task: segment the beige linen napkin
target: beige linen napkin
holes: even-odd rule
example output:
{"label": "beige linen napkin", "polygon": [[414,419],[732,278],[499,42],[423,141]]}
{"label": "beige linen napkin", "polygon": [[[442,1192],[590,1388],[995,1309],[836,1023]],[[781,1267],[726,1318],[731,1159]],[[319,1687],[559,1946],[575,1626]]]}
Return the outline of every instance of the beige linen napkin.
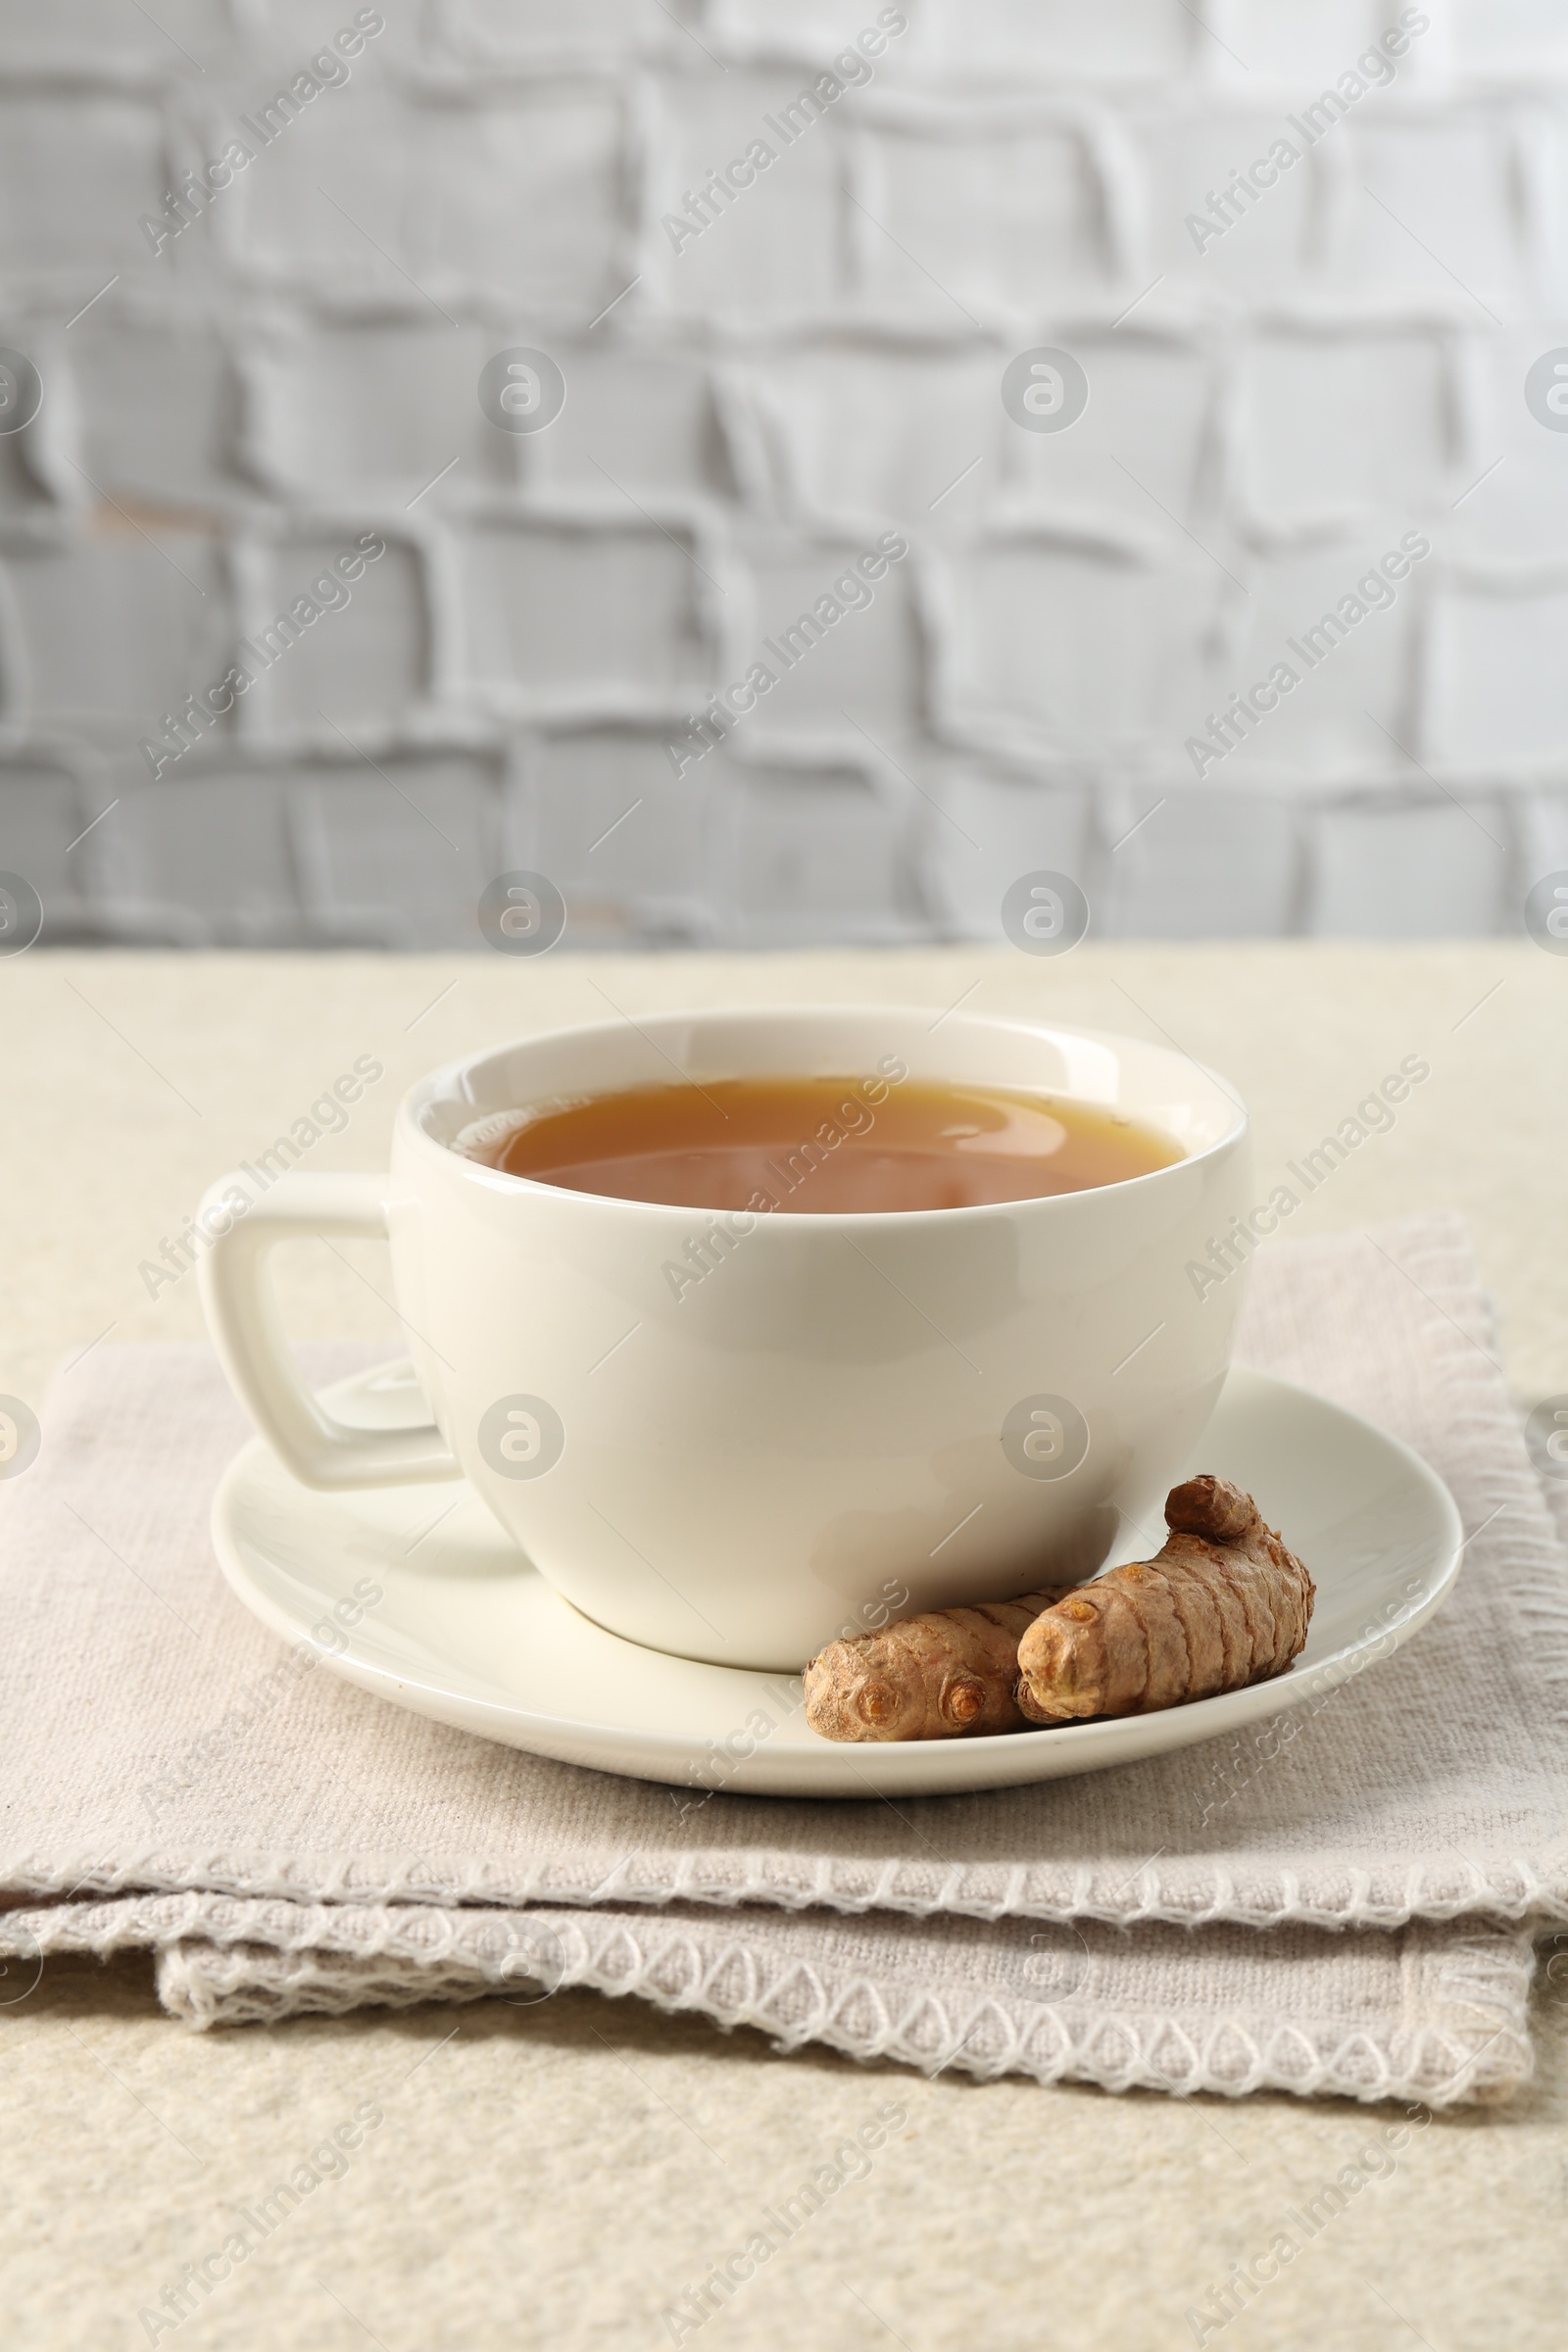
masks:
{"label": "beige linen napkin", "polygon": [[1446,2101],[1505,2095],[1529,2071],[1525,2009],[1531,1928],[1568,1916],[1563,1812],[1568,1571],[1513,1419],[1459,1223],[1429,1216],[1332,1241],[1277,1246],[1256,1266],[1245,1354],[1366,1412],[1418,1447],[1448,1481],[1474,1538],[1455,1597],[1397,1656],[1335,1694],[1279,1752],[1212,1743],[1119,1771],[989,1795],[851,1804],[718,1795],[682,1813],[664,1788],[529,1757],[403,1713],[315,1669],[263,1711],[238,1707],[279,1652],[220,1584],[205,1532],[214,1479],[245,1430],[202,1348],[97,1350],[55,1386],[39,1463],[0,1493],[0,1739],[6,1797],[0,1939],[16,1986],[43,1948],[153,1948],[167,2005],[198,2024],[433,1997],[532,1999],[576,1983],[922,2066],[1234,2091],[1262,2087]]}

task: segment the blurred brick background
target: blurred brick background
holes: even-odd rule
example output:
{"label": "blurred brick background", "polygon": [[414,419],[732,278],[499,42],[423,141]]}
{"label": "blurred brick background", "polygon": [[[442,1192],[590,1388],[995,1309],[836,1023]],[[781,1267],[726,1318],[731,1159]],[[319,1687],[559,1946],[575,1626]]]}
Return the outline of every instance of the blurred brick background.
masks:
{"label": "blurred brick background", "polygon": [[[538,867],[565,893],[575,945],[994,937],[1007,883],[1038,866],[1077,876],[1102,934],[1435,933],[1516,929],[1529,881],[1568,860],[1568,440],[1526,410],[1526,369],[1568,336],[1568,11],[1559,0],[1454,0],[1257,206],[1199,251],[1184,220],[1399,16],[1380,0],[902,0],[908,28],[722,215],[675,249],[662,220],[880,14],[864,0],[0,0],[0,343],[29,357],[45,386],[37,420],[0,439],[0,863],[39,889],[53,939],[476,946],[475,901],[498,868]],[[676,777],[664,741],[879,533],[893,527],[911,552],[722,746]],[[1408,530],[1434,552],[1248,742],[1197,778],[1185,741]],[[388,552],[223,719],[155,780],[139,745],[364,531]],[[182,233],[154,252],[141,222],[354,22],[385,24]],[[1061,434],[1020,430],[999,397],[1007,361],[1041,344],[1070,348],[1090,377],[1089,411]],[[480,368],[516,344],[553,355],[568,397],[547,431],[503,433],[480,411]]]}

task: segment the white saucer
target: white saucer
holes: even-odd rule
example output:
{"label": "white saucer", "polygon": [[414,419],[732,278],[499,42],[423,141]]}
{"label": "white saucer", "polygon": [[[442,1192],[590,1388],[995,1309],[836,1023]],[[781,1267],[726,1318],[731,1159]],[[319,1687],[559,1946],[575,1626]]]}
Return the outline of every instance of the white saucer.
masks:
{"label": "white saucer", "polygon": [[[1317,1697],[1398,1644],[1440,1606],[1456,1577],[1464,1537],[1448,1491],[1411,1450],[1365,1421],[1305,1392],[1259,1374],[1235,1369],[1189,1471],[1212,1470],[1243,1486],[1309,1566],[1318,1590],[1307,1648],[1288,1675],[1242,1691],[1147,1716],[953,1741],[843,1745],[820,1740],[803,1720],[799,1680],[693,1662],[643,1648],[594,1626],[548,1587],[466,1484],[443,1483],[349,1494],[317,1494],[298,1485],[258,1439],[225,1471],[215,1501],[212,1533],[222,1570],[241,1600],[277,1635],[322,1646],[321,1621],[367,1578],[383,1592],[322,1662],[390,1702],[502,1742],[580,1765],[701,1789],[839,1797],[985,1789],[1102,1769],[1221,1736]],[[360,1375],[328,1392],[334,1411],[358,1426],[390,1427],[426,1418],[411,1366],[395,1363]],[[1152,1546],[1128,1528],[1110,1560],[1147,1556]]]}

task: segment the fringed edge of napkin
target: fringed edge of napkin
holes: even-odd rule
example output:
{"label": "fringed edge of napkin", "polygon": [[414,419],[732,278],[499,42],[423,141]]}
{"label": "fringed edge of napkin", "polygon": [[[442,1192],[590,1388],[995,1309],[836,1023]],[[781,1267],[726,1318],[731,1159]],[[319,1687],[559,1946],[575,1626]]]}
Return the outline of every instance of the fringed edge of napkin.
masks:
{"label": "fringed edge of napkin", "polygon": [[[1502,1493],[1484,1496],[1492,1517],[1512,1516],[1520,1548],[1503,1588],[1535,1668],[1559,1695],[1559,1716],[1568,1716],[1568,1578],[1563,1569],[1568,1531],[1532,1464],[1502,1366],[1492,1295],[1481,1288],[1468,1222],[1457,1210],[1412,1215],[1365,1230],[1362,1237],[1396,1265],[1435,1311],[1423,1326],[1422,1338],[1463,1402],[1455,1421],[1455,1451],[1474,1476],[1480,1501],[1488,1471]],[[1474,1542],[1489,1522],[1485,1514],[1466,1540]],[[1396,1245],[1396,1253],[1383,1248],[1381,1234]]]}
{"label": "fringed edge of napkin", "polygon": [[1539,1932],[1568,1925],[1568,1850],[1557,1857],[1495,1859],[1490,1866],[1453,1853],[1410,1865],[1395,1879],[1368,1865],[1346,1862],[1340,1886],[1308,1893],[1292,1872],[1260,1894],[1220,1864],[1204,1863],[1205,1888],[1199,1894],[1161,1875],[1152,1860],[1128,1873],[1114,1863],[1078,1868],[1065,1887],[1052,1866],[960,1864],[941,1868],[901,1860],[872,1865],[731,1847],[665,1866],[660,1857],[622,1856],[599,1877],[572,1874],[552,1861],[524,1870],[458,1869],[438,1875],[402,1855],[221,1854],[198,1864],[156,1851],[111,1866],[91,1857],[61,1865],[34,1858],[0,1859],[0,1882],[11,1904],[62,1902],[79,1895],[106,1900],[149,1888],[174,1899],[205,1895],[307,1905],[324,1902],[349,1910],[393,1905],[436,1910],[549,1905],[659,1908],[683,1903],[726,1910],[745,1904],[860,1916],[883,1911],[918,1919],[1094,1921],[1119,1927],[1242,1928],[1257,1933],[1295,1926],[1330,1931],[1393,1932],[1417,1921],[1441,1923],[1479,1917],[1535,1925]]}
{"label": "fringed edge of napkin", "polygon": [[[1416,2100],[1434,2109],[1504,2101],[1528,2080],[1534,2064],[1527,2013],[1534,1957],[1529,1930],[1501,1920],[1411,1924],[1396,1934],[1403,2014],[1387,2036],[1329,2018],[1267,2018],[1239,2011],[1184,2020],[1162,2012],[976,1996],[968,2006],[848,1973],[837,1979],[820,1951],[813,1961],[759,1950],[740,1910],[715,1953],[702,1948],[713,1923],[671,1912],[537,1908],[523,1912],[302,1905],[216,1896],[143,1894],[110,1902],[0,1913],[0,1948],[23,1973],[53,1951],[151,1951],[163,2006],[194,2029],[497,1997],[531,2008],[561,1989],[585,1988],[764,2033],[782,2052],[819,2043],[859,2061],[894,2061],[931,2077],[950,2069],[963,2074],[1241,2097],[1262,2090],[1358,2101]],[[1207,1970],[1214,1956],[1194,1949],[1194,1965]]]}

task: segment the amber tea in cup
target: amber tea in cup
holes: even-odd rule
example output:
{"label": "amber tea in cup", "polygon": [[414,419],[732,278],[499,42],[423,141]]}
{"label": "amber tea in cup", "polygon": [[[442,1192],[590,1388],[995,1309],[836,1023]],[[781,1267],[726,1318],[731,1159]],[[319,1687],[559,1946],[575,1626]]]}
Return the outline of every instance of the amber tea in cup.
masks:
{"label": "amber tea in cup", "polygon": [[891,1056],[890,1068],[869,1079],[774,1075],[650,1085],[491,1116],[457,1140],[460,1151],[509,1174],[582,1193],[710,1210],[822,1214],[878,1213],[971,1207],[1068,1193],[1118,1183],[1169,1166],[1185,1156],[1176,1142],[1119,1111],[1080,1101],[983,1086],[914,1079]]}

